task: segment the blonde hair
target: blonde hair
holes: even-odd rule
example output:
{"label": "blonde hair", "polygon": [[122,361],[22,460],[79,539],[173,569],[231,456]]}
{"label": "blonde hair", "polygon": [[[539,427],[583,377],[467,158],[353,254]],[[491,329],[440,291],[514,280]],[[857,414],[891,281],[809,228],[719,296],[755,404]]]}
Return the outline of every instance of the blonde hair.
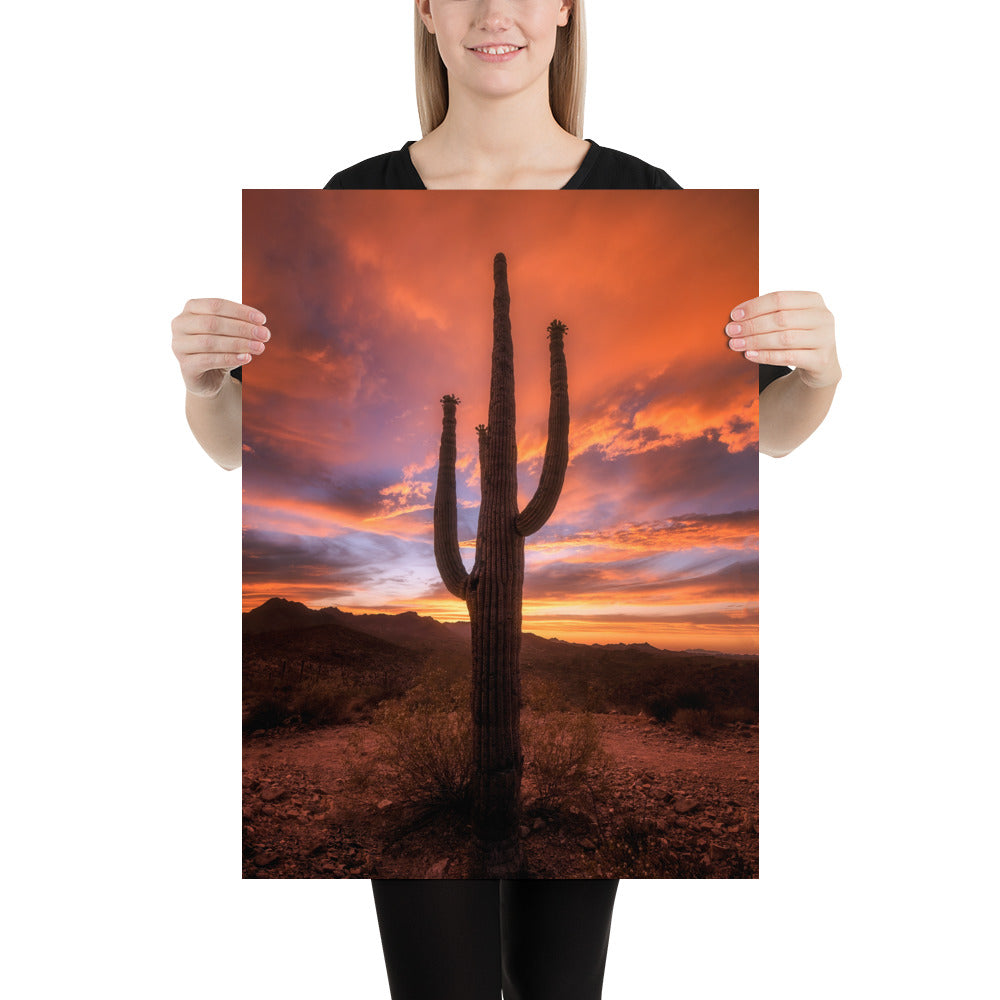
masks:
{"label": "blonde hair", "polygon": [[[583,117],[585,90],[586,42],[583,0],[574,0],[566,27],[557,28],[556,44],[549,70],[549,101],[554,118],[563,129],[579,138],[583,138]],[[426,28],[414,3],[415,70],[417,103],[422,134],[426,135],[444,121],[448,106],[447,71],[440,57],[435,38]]]}

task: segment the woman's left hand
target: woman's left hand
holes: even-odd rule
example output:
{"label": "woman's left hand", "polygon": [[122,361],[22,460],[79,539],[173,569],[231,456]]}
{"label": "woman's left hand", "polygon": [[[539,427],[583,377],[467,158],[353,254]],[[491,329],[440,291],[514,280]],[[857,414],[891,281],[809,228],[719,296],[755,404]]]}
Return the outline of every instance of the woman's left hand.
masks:
{"label": "woman's left hand", "polygon": [[806,291],[780,291],[770,293],[742,303],[731,311],[731,321],[725,328],[731,350],[742,352],[751,362],[795,367],[802,382],[813,389],[834,385],[841,379],[841,371],[837,357],[834,332],[834,318],[818,293]]}

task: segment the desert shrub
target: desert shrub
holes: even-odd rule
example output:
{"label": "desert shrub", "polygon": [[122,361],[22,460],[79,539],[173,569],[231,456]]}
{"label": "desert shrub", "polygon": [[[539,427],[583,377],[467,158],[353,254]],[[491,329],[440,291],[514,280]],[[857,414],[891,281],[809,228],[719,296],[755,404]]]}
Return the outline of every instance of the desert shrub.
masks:
{"label": "desert shrub", "polygon": [[244,693],[244,731],[272,728],[291,723],[303,723],[309,725],[339,725],[353,722],[371,713],[371,708],[383,696],[380,690],[369,688],[345,687],[341,681],[327,678],[287,684],[269,683],[259,684]]}
{"label": "desert shrub", "polygon": [[403,698],[381,705],[373,720],[377,741],[377,765],[392,776],[394,789],[403,799],[428,804],[442,804],[465,808],[470,801],[472,776],[472,726],[467,687],[449,676],[444,670],[431,668]]}
{"label": "desert shrub", "polygon": [[758,712],[749,706],[726,706],[716,710],[716,718],[718,722],[725,723],[732,723],[755,724],[758,722]]}
{"label": "desert shrub", "polygon": [[243,718],[243,725],[244,731],[248,732],[280,726],[289,715],[287,700],[278,693],[272,692],[263,692],[245,699]]}
{"label": "desert shrub", "polygon": [[648,696],[644,706],[647,712],[658,722],[663,723],[671,721],[679,722],[683,725],[691,712],[712,712],[714,705],[707,691],[693,686],[674,690],[660,690]]}
{"label": "desert shrub", "polygon": [[680,708],[675,712],[673,721],[689,734],[696,736],[705,735],[712,727],[714,721],[712,712],[708,709]]}
{"label": "desert shrub", "polygon": [[676,705],[674,701],[671,697],[663,695],[655,695],[647,702],[646,709],[655,721],[661,723],[665,723],[671,720],[676,710]]}
{"label": "desert shrub", "polygon": [[525,762],[525,776],[536,788],[538,808],[552,810],[584,797],[599,774],[610,771],[596,722],[590,714],[575,712],[551,712],[543,714],[533,711],[522,716],[521,731]]}
{"label": "desert shrub", "polygon": [[305,723],[320,725],[339,725],[351,722],[356,718],[364,702],[363,694],[355,690],[346,690],[338,681],[324,680],[316,680],[296,686],[289,700],[291,713]]}

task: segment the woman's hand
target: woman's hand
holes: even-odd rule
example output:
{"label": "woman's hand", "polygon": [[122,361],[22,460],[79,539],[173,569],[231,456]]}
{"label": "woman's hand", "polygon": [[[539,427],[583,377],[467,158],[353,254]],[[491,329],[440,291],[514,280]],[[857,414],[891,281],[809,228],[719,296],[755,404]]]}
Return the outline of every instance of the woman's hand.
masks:
{"label": "woman's hand", "polygon": [[246,363],[263,352],[271,334],[264,325],[266,318],[260,311],[249,306],[218,298],[190,300],[179,315],[172,322],[172,349],[178,360],[188,392],[195,396],[212,398],[220,393],[232,369]]}
{"label": "woman's hand", "polygon": [[782,291],[761,296],[738,305],[731,312],[731,322],[725,326],[730,348],[755,363],[794,367],[794,371],[769,384],[760,394],[759,417],[760,451],[774,457],[787,455],[801,444],[825,419],[841,377],[834,336],[834,318],[816,292]]}
{"label": "woman's hand", "polygon": [[731,349],[741,352],[751,362],[795,367],[802,384],[811,388],[822,388],[835,385],[842,377],[836,351],[833,316],[818,293],[805,291],[780,291],[764,295],[740,304],[731,311],[731,321],[725,328]]}

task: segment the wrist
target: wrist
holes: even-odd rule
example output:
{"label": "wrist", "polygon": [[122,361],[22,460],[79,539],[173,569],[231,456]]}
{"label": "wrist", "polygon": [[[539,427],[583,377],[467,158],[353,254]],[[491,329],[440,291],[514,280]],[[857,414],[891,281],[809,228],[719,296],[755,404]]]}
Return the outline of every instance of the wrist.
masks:
{"label": "wrist", "polygon": [[838,362],[835,358],[833,363],[820,372],[812,372],[800,367],[795,369],[792,373],[803,387],[810,389],[829,389],[835,387],[842,378],[842,372]]}

